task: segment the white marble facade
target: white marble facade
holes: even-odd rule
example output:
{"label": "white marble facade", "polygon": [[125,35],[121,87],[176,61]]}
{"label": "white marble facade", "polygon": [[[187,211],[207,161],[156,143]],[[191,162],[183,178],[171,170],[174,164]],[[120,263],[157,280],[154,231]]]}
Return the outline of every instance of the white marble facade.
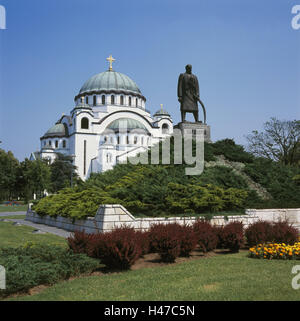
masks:
{"label": "white marble facade", "polygon": [[78,174],[83,180],[87,179],[92,172],[102,172],[113,168],[115,164],[146,150],[173,132],[173,122],[171,116],[162,107],[152,116],[146,108],[146,99],[134,81],[124,74],[114,71],[109,56],[110,65],[109,70],[95,75],[85,82],[75,99],[75,105],[69,115],[64,115],[40,138],[41,144],[40,152],[31,153],[30,160],[38,157],[49,158],[53,162],[57,152],[72,156],[74,164],[77,168]]}

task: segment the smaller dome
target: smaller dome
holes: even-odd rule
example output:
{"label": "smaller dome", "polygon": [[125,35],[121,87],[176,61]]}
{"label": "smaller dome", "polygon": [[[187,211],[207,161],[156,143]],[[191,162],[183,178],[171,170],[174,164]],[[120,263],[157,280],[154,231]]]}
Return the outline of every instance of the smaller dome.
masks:
{"label": "smaller dome", "polygon": [[56,124],[52,127],[44,134],[43,138],[52,137],[63,137],[68,136],[68,130],[65,124],[59,123],[57,124]]}
{"label": "smaller dome", "polygon": [[170,114],[165,110],[161,109],[157,111],[156,111],[154,115],[155,116],[166,116],[170,117]]}
{"label": "smaller dome", "polygon": [[148,132],[147,128],[140,122],[137,120],[129,118],[119,118],[110,123],[107,127],[107,129],[111,129],[115,131],[118,131],[123,129],[127,129],[127,131],[136,130],[142,130]]}

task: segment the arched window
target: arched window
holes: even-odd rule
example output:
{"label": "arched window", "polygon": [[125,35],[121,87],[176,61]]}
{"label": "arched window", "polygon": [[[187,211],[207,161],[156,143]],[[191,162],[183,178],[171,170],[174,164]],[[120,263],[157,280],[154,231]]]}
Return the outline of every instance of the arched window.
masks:
{"label": "arched window", "polygon": [[166,123],[162,125],[162,133],[165,134],[169,133],[169,128],[168,123],[167,125]]}
{"label": "arched window", "polygon": [[104,141],[106,144],[107,140],[107,136],[104,137]]}
{"label": "arched window", "polygon": [[120,136],[117,136],[117,143],[119,146],[120,142]]}
{"label": "arched window", "polygon": [[51,148],[52,146],[50,139],[48,144]]}
{"label": "arched window", "polygon": [[63,148],[66,148],[66,142],[67,141],[63,140]]}
{"label": "arched window", "polygon": [[129,97],[129,105],[130,107],[132,102],[131,101],[131,97]]}
{"label": "arched window", "polygon": [[104,105],[106,102],[105,95],[102,95],[101,100],[102,98],[102,104]]}
{"label": "arched window", "polygon": [[58,148],[58,141],[56,139],[55,144],[55,148]]}
{"label": "arched window", "polygon": [[137,136],[134,136],[134,144],[137,144],[138,139]]}
{"label": "arched window", "polygon": [[96,99],[97,97],[94,95],[93,98],[93,105],[96,106],[96,102],[97,104]]}
{"label": "arched window", "polygon": [[81,119],[81,128],[84,129],[89,129],[89,122],[88,118],[85,117]]}
{"label": "arched window", "polygon": [[111,95],[111,104],[115,104],[115,96],[113,95]]}
{"label": "arched window", "polygon": [[46,146],[46,141],[44,141],[44,146]]}
{"label": "arched window", "polygon": [[89,99],[87,95],[85,99],[87,101],[85,101],[87,105],[89,101]]}
{"label": "arched window", "polygon": [[113,137],[111,137],[110,140],[111,144],[113,144]]}
{"label": "arched window", "polygon": [[120,105],[124,105],[124,97],[122,94],[120,97]]}
{"label": "arched window", "polygon": [[138,98],[136,98],[136,107],[138,107]]}
{"label": "arched window", "polygon": [[129,136],[127,134],[126,139],[126,144],[129,144]]}

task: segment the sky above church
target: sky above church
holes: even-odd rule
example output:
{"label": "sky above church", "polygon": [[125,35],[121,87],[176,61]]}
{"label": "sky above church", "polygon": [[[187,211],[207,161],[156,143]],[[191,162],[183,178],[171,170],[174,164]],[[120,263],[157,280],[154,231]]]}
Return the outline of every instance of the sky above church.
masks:
{"label": "sky above church", "polygon": [[[186,64],[192,64],[194,73],[199,78],[200,96],[207,109],[207,122],[211,127],[212,141],[232,137],[237,143],[246,144],[245,136],[255,129],[261,130],[264,123],[272,117],[288,120],[300,119],[300,31],[292,28],[292,6],[300,4],[300,0],[180,0],[107,0],[0,0],[6,11],[6,30],[0,30],[0,142],[0,148],[13,151],[16,157],[22,160],[40,147],[39,139],[60,117],[62,113],[68,114],[74,106],[74,100],[84,82],[95,74],[108,69],[107,57],[111,54],[116,60],[113,64],[114,70],[124,73],[135,81],[146,98],[146,108],[153,113],[160,108],[160,103],[172,115],[174,123],[180,122],[179,104],[177,98],[177,81]],[[192,115],[187,119],[192,120]]]}

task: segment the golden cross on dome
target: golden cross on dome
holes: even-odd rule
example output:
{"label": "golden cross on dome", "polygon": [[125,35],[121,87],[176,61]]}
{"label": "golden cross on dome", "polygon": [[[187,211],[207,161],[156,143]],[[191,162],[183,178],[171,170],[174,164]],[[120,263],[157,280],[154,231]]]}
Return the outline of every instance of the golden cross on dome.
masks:
{"label": "golden cross on dome", "polygon": [[163,112],[163,104],[160,104],[161,108],[161,112]]}
{"label": "golden cross on dome", "polygon": [[106,57],[107,62],[108,60],[110,65],[109,66],[109,71],[110,71],[114,70],[112,68],[112,62],[116,60],[111,56],[113,55],[110,55],[107,59]]}

